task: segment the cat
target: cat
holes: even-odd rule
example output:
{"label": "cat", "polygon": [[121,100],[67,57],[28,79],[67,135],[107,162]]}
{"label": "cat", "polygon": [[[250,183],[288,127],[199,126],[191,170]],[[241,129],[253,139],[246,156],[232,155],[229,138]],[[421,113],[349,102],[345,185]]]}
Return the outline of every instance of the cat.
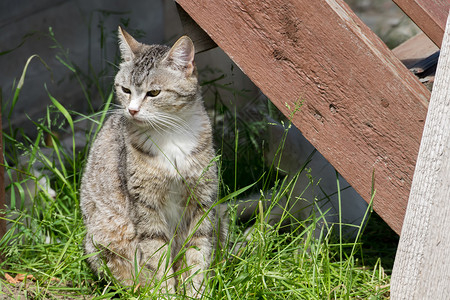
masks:
{"label": "cat", "polygon": [[[80,205],[87,233],[84,242],[85,253],[90,254],[101,252],[87,259],[94,272],[101,273],[102,260],[116,279],[126,285],[130,285],[137,280],[140,285],[161,283],[159,292],[172,293],[192,276],[185,287],[187,296],[200,297],[204,290],[204,280],[215,250],[226,236],[227,224],[215,203],[218,185],[211,125],[203,103],[194,60],[194,44],[188,36],[182,36],[171,48],[161,45],[146,45],[137,41],[119,26],[119,44],[122,60],[114,82],[116,95],[120,109],[108,118],[91,147],[83,174],[80,195]],[[184,258],[173,261],[174,257],[184,249]]]}

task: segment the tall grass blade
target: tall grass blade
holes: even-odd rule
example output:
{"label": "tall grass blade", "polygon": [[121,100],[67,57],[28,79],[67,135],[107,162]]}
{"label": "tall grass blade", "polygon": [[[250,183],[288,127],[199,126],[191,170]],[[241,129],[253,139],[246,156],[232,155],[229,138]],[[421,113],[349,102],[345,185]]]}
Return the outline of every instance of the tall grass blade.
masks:
{"label": "tall grass blade", "polygon": [[50,71],[49,67],[46,63],[39,55],[35,54],[28,58],[19,80],[15,88],[15,92],[12,101],[10,110],[8,115],[8,119],[11,119],[13,110],[16,105],[17,102],[21,91],[23,87],[25,79],[25,76],[27,72],[28,67],[33,58],[38,58],[45,67]]}

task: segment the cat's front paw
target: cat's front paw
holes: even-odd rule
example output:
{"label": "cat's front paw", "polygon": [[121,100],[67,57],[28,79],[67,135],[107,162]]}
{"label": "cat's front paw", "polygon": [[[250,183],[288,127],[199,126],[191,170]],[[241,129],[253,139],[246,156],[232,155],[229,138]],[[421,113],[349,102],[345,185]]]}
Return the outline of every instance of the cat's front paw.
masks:
{"label": "cat's front paw", "polygon": [[176,293],[176,282],[174,278],[169,276],[173,275],[173,270],[169,270],[167,274],[159,270],[156,272],[151,271],[147,268],[143,268],[139,277],[139,284],[142,286],[151,286],[152,293],[156,299],[171,299],[170,297]]}
{"label": "cat's front paw", "polygon": [[190,297],[191,298],[199,299],[202,298],[203,294],[205,289],[203,285],[197,285],[199,286],[194,285],[190,285],[190,286],[186,291],[186,296]]}
{"label": "cat's front paw", "polygon": [[176,289],[175,286],[175,280],[174,278],[170,278],[161,283],[159,290],[160,294],[168,295],[169,294],[174,294]]}
{"label": "cat's front paw", "polygon": [[205,286],[203,280],[203,276],[197,276],[202,278],[193,278],[193,280],[189,282],[184,283],[183,289],[184,287],[185,296],[192,298],[198,299],[202,298],[203,295],[205,290]]}

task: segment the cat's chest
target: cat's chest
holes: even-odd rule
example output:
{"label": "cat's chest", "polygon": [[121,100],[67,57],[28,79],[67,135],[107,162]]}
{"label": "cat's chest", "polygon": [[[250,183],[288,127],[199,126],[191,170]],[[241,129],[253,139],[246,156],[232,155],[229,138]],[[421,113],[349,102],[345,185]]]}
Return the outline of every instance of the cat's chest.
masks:
{"label": "cat's chest", "polygon": [[156,159],[162,167],[166,168],[169,171],[187,171],[189,168],[189,162],[191,159],[192,153],[196,146],[195,139],[193,136],[185,135],[178,135],[174,137],[155,137],[153,150],[152,152]]}
{"label": "cat's chest", "polygon": [[143,133],[132,137],[138,146],[137,151],[134,156],[141,162],[140,166],[150,168],[164,172],[170,176],[178,177],[182,174],[189,175],[193,172],[195,173],[198,171],[192,168],[193,154],[197,146],[197,139],[195,135],[191,133],[168,133],[164,134],[156,133]]}

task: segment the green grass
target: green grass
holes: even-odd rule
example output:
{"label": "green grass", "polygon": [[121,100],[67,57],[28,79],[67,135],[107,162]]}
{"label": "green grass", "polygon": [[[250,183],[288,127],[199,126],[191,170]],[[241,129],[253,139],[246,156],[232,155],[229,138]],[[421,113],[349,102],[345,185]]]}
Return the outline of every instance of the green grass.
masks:
{"label": "green grass", "polygon": [[[261,124],[244,123],[218,103],[216,111],[218,115],[228,114],[235,121],[233,142],[222,141],[219,145],[219,175],[223,175],[220,181],[221,201],[228,204],[230,215],[230,230],[227,248],[219,252],[211,267],[210,276],[206,283],[205,299],[389,299],[389,270],[385,271],[381,257],[393,257],[395,249],[390,248],[379,250],[377,242],[365,237],[366,233],[378,234],[377,224],[382,223],[369,221],[367,228],[360,228],[360,234],[353,242],[325,232],[316,237],[316,225],[322,216],[314,216],[297,224],[287,232],[278,231],[281,224],[267,224],[267,216],[284,194],[289,194],[292,183],[286,182],[275,169],[266,167],[260,151],[255,157],[254,152],[261,146],[251,137],[258,134]],[[21,130],[7,126],[3,130],[5,167],[7,175],[12,183],[7,189],[11,199],[11,208],[5,211],[5,218],[13,225],[0,241],[0,249],[5,258],[0,265],[0,291],[14,299],[78,299],[147,299],[152,296],[153,290],[145,287],[122,287],[109,275],[98,277],[88,267],[82,246],[85,231],[79,207],[80,174],[83,168],[89,145],[79,148],[62,146],[60,136],[65,135],[74,141],[77,123],[89,120],[93,126],[86,133],[86,141],[93,141],[110,108],[113,96],[111,87],[98,84],[98,77],[90,76],[90,84],[101,90],[104,103],[103,110],[86,115],[68,110],[48,92],[51,103],[44,118],[34,121],[38,133],[35,138],[27,137]],[[242,224],[237,218],[235,200],[251,189],[266,191],[273,187],[272,205],[265,209],[261,208],[252,223]],[[73,72],[89,104],[90,97],[86,82],[68,56],[60,55],[60,61]],[[24,81],[28,62],[10,100],[12,110],[1,113],[8,121],[15,104],[20,100],[20,90],[27,87]],[[5,278],[6,273],[13,277],[17,274],[32,274],[34,279],[21,284],[11,285]],[[47,177],[57,196],[53,199],[39,181],[43,176]],[[205,82],[206,88],[220,88],[216,81]],[[32,171],[32,165],[41,167],[39,175]],[[240,142],[240,138],[249,141],[247,147]],[[182,295],[174,295],[168,298],[182,299]],[[31,200],[28,209],[25,204]],[[261,203],[269,199],[261,198]],[[368,248],[369,258],[365,253]]]}

